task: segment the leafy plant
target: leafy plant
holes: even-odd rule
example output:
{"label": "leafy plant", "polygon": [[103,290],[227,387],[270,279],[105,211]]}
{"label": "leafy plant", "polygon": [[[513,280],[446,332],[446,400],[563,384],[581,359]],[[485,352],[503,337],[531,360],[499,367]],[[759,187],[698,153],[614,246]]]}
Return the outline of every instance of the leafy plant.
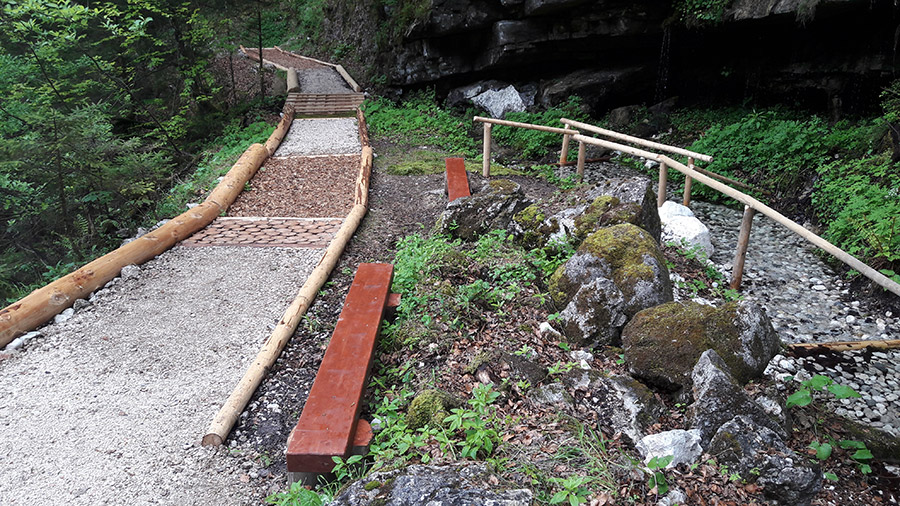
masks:
{"label": "leafy plant", "polygon": [[277,506],[322,506],[331,500],[327,495],[322,495],[306,488],[300,482],[296,482],[291,485],[287,491],[273,494],[269,496],[265,499],[266,503]]}
{"label": "leafy plant", "polygon": [[582,476],[571,476],[561,479],[556,477],[550,480],[562,488],[550,499],[550,504],[556,504],[567,503],[573,506],[577,506],[587,502],[587,497],[590,491],[584,485],[592,480],[588,477]]}
{"label": "leafy plant", "polygon": [[835,383],[831,378],[821,375],[816,375],[811,378],[802,382],[801,387],[787,398],[786,403],[787,408],[807,406],[813,402],[814,392],[829,391],[836,399],[857,398],[862,396],[850,387]]}
{"label": "leafy plant", "polygon": [[648,483],[648,487],[651,491],[655,490],[658,495],[665,495],[668,491],[668,485],[663,470],[670,464],[674,457],[672,456],[657,457],[655,456],[648,462],[647,467],[650,473],[650,477]]}

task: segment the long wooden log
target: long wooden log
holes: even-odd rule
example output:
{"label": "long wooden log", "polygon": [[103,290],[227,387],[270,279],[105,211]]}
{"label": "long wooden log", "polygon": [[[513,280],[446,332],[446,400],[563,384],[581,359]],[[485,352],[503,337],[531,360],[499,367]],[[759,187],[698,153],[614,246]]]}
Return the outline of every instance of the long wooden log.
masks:
{"label": "long wooden log", "polygon": [[353,91],[358,92],[362,92],[362,89],[359,85],[350,75],[344,68],[343,66],[338,64],[334,67],[336,70],[347,83]]}
{"label": "long wooden log", "polygon": [[364,115],[361,108],[357,107],[356,112],[361,146],[371,146],[369,136],[367,125]]}
{"label": "long wooden log", "polygon": [[266,148],[260,144],[253,144],[244,153],[204,202],[169,221],[159,228],[89,263],[77,270],[35,291],[0,311],[0,347],[4,346],[20,334],[29,331],[46,322],[81,298],[85,297],[118,275],[124,266],[144,263],[170,248],[171,246],[212,222],[222,211],[226,210],[268,156]]}
{"label": "long wooden log", "polygon": [[215,417],[202,439],[202,445],[207,446],[212,445],[217,446],[222,444],[250,399],[294,332],[320,289],[324,285],[350,239],[367,211],[366,206],[356,203],[323,256],[288,308],[235,389]]}
{"label": "long wooden log", "polygon": [[[327,280],[348,243],[367,211],[369,182],[372,168],[373,152],[371,146],[363,146],[360,167],[355,189],[355,203],[349,214],[317,265],[297,294],[291,305],[287,308],[278,324],[259,352],[256,358],[226,402],[218,412],[202,439],[202,446],[221,445],[224,441],[246,405],[296,329],[318,292]],[[358,110],[358,118],[361,125],[365,126],[365,119],[362,112]]]}
{"label": "long wooden log", "polygon": [[711,156],[698,153],[673,146],[651,141],[591,125],[583,122],[563,118],[559,120],[564,124],[583,130],[594,133],[655,149],[662,151],[694,158],[708,162],[714,160]]}
{"label": "long wooden log", "polygon": [[274,155],[278,147],[290,129],[294,116],[294,111],[289,108],[285,108],[283,115],[280,121],[273,132],[265,143],[265,147],[270,157]]}
{"label": "long wooden log", "polygon": [[730,288],[734,290],[738,290],[742,282],[743,273],[752,225],[752,221],[756,212],[751,206],[745,206],[739,231],[736,251],[733,263],[733,270]]}
{"label": "long wooden log", "polygon": [[895,349],[900,348],[900,340],[867,340],[863,341],[845,341],[821,343],[800,343],[792,344],[787,346],[789,353],[801,355],[813,355],[818,353],[848,351],[870,348],[882,350]]}
{"label": "long wooden log", "polygon": [[[491,140],[492,122],[484,122],[483,141],[483,177],[490,177],[491,150]],[[478,121],[477,116],[475,121]]]}

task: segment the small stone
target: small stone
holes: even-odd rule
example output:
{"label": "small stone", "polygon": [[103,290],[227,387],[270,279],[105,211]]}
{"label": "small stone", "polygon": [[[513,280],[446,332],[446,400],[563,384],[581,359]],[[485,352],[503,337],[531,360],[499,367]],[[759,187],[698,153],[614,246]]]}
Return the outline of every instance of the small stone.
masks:
{"label": "small stone", "polygon": [[552,326],[549,322],[542,322],[539,327],[539,330],[542,336],[546,337],[548,335],[558,339],[562,335],[555,329]]}
{"label": "small stone", "polygon": [[851,324],[855,322],[856,320],[856,318],[852,315],[847,315],[845,319],[846,323]]}
{"label": "small stone", "polygon": [[71,308],[67,308],[59,314],[54,317],[54,323],[59,324],[63,323],[69,320],[74,314],[75,310]]}
{"label": "small stone", "polygon": [[79,311],[84,308],[92,304],[88,300],[82,299],[76,299],[73,305],[73,309],[76,311]]}
{"label": "small stone", "polygon": [[133,265],[125,265],[121,271],[121,275],[122,279],[126,281],[138,278],[140,274],[141,270],[139,266]]}
{"label": "small stone", "polygon": [[826,287],[824,285],[818,284],[817,285],[813,285],[812,289],[818,291],[825,291],[826,289]]}

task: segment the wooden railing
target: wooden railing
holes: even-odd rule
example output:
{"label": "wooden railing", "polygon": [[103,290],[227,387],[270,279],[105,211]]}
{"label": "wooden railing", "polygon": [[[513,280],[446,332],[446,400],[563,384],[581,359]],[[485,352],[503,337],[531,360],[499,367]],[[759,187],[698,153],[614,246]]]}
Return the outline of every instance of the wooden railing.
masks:
{"label": "wooden railing", "polygon": [[[582,178],[584,173],[585,145],[590,144],[659,162],[658,207],[665,202],[668,169],[672,168],[685,176],[684,205],[689,206],[692,179],[702,183],[745,205],[733,266],[731,289],[739,289],[742,279],[744,262],[748,245],[753,216],[758,212],[767,216],[859,272],[886,290],[900,296],[900,285],[858,259],[749,195],[728,186],[726,182],[752,190],[748,185],[694,166],[695,160],[712,162],[711,156],[601,128],[581,122],[562,118],[565,128],[559,128],[478,117],[473,120],[484,123],[484,176],[489,177],[491,129],[492,124],[512,126],[562,134],[561,164],[565,163],[570,139],[579,142],[577,173]],[[665,155],[615,142],[582,135],[579,130],[590,132],[661,151],[688,157],[688,164],[683,164]]]}

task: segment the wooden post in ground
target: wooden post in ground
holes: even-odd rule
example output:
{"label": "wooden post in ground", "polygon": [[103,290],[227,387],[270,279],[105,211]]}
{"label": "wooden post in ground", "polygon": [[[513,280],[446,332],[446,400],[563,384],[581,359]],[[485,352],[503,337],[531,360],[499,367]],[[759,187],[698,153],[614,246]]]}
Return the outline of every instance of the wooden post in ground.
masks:
{"label": "wooden post in ground", "polygon": [[[692,178],[689,176],[685,176],[685,183],[683,195],[683,204],[686,208],[690,206],[691,196]],[[693,157],[688,157],[688,168],[695,169]]]}
{"label": "wooden post in ground", "polygon": [[[559,163],[561,167],[567,163],[567,159],[569,148],[569,144],[571,135],[567,134],[564,134],[562,144]],[[564,129],[567,130],[571,130],[571,126],[565,124]]]}
{"label": "wooden post in ground", "polygon": [[483,157],[483,177],[490,177],[491,149],[491,134],[492,124],[485,121],[484,126]]}
{"label": "wooden post in ground", "polygon": [[286,71],[287,91],[288,93],[301,92],[300,88],[298,76],[296,69],[291,67]]}
{"label": "wooden post in ground", "polygon": [[579,141],[578,154],[577,163],[577,167],[576,172],[579,180],[583,180],[586,151],[586,146],[584,142]]}
{"label": "wooden post in ground", "polygon": [[666,200],[666,192],[668,169],[667,165],[664,161],[660,161],[659,168],[658,198],[658,207],[662,207]]}
{"label": "wooden post in ground", "polygon": [[737,291],[741,285],[746,253],[748,247],[753,218],[756,213],[755,209],[745,205],[743,216],[741,224],[735,257],[733,263],[733,273],[730,288]]}

